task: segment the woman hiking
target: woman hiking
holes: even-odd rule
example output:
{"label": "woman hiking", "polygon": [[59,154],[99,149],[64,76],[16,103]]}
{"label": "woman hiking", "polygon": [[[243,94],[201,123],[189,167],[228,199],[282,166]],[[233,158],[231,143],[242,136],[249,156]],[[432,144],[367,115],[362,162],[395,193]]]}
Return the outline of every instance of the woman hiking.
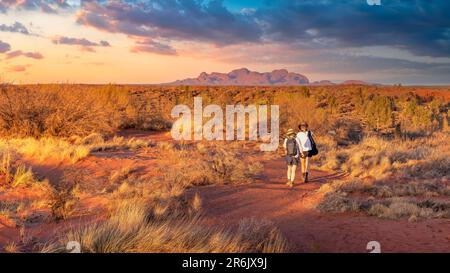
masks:
{"label": "woman hiking", "polygon": [[284,141],[283,147],[285,148],[286,152],[287,173],[287,177],[288,181],[286,184],[292,188],[294,185],[295,176],[297,167],[299,163],[300,151],[300,144],[297,139],[296,136],[295,132],[292,128],[287,131],[286,137]]}
{"label": "woman hiking", "polygon": [[298,126],[299,131],[296,137],[297,140],[300,145],[299,145],[301,161],[301,165],[303,180],[304,184],[308,182],[308,178],[310,166],[310,161],[312,156],[318,153],[314,140],[313,140],[311,131],[308,130],[308,125],[305,121]]}

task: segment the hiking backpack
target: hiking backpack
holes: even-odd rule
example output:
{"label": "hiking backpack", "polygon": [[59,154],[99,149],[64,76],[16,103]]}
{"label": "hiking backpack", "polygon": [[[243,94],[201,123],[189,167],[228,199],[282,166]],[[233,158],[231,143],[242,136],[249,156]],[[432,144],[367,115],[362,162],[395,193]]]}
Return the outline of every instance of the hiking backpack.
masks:
{"label": "hiking backpack", "polygon": [[290,156],[296,156],[297,154],[298,147],[297,146],[297,142],[295,138],[288,138],[286,143],[286,147],[287,155]]}
{"label": "hiking backpack", "polygon": [[319,151],[318,152],[317,146],[314,140],[310,131],[308,131],[308,137],[311,143],[312,148],[310,152],[312,156],[318,155]]}

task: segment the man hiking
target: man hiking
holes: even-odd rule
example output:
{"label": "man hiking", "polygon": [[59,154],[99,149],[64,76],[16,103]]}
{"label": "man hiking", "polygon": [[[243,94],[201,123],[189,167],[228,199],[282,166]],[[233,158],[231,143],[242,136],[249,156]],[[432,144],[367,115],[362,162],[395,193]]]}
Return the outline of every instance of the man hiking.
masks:
{"label": "man hiking", "polygon": [[288,181],[286,184],[292,188],[294,185],[295,176],[297,167],[299,163],[300,151],[299,149],[300,145],[296,137],[295,131],[293,129],[289,129],[287,132],[286,137],[284,141],[283,147],[285,148],[286,152],[287,173],[287,177]]}

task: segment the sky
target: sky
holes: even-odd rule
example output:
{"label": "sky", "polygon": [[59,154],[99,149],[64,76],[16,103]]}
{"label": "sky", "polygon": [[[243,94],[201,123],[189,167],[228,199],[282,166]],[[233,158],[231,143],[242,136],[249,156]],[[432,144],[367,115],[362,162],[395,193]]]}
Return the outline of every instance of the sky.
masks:
{"label": "sky", "polygon": [[362,80],[375,83],[398,84],[449,85],[450,79],[450,0],[264,0],[19,0],[0,0],[0,80],[17,83],[125,83],[140,84],[163,83],[191,77],[196,77],[202,72],[225,72],[244,67],[254,71],[267,72],[281,68],[307,76],[311,81],[330,80],[336,82],[348,80]]}

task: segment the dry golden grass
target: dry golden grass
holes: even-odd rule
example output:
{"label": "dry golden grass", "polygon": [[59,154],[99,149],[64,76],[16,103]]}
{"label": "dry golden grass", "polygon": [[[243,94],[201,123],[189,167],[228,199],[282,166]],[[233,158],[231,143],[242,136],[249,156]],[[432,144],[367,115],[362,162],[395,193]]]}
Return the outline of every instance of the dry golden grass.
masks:
{"label": "dry golden grass", "polygon": [[17,167],[17,168],[12,179],[11,186],[14,187],[26,185],[31,183],[35,181],[33,173],[30,167],[28,169],[23,165],[21,165]]}
{"label": "dry golden grass", "polygon": [[12,242],[8,243],[8,244],[4,246],[4,251],[7,253],[20,253],[19,249],[16,243],[15,242]]}
{"label": "dry golden grass", "polygon": [[13,151],[18,154],[28,159],[35,160],[40,162],[48,160],[51,160],[59,162],[67,162],[74,163],[88,156],[90,152],[89,147],[82,145],[74,145],[62,139],[48,138],[35,139],[33,138],[27,138],[23,139],[9,139],[11,140],[0,139],[0,149]]}
{"label": "dry golden grass", "polygon": [[[450,218],[450,203],[448,199],[450,193],[450,134],[443,132],[437,132],[427,136],[414,139],[396,139],[387,141],[379,137],[367,137],[361,143],[344,148],[328,148],[328,154],[321,157],[321,168],[345,171],[357,179],[350,179],[323,185],[318,192],[324,194],[324,199],[316,206],[320,211],[329,212],[361,211],[371,216],[392,219],[398,219],[407,217],[412,221],[425,218]],[[421,201],[424,197],[426,201]]]}
{"label": "dry golden grass", "polygon": [[84,138],[73,137],[68,140],[57,138],[52,138],[48,137],[39,139],[31,138],[0,139],[0,152],[2,155],[2,160],[0,168],[1,173],[5,172],[9,162],[11,153],[15,153],[27,159],[41,162],[50,160],[56,163],[64,162],[74,164],[90,155],[93,152],[111,150],[128,149],[135,150],[147,147],[152,146],[154,142],[135,139],[126,139],[122,137],[115,137],[109,140],[105,140],[100,134],[92,134]]}
{"label": "dry golden grass", "polygon": [[167,215],[162,216],[149,211],[149,206],[140,202],[122,202],[112,213],[110,218],[104,222],[79,227],[75,228],[63,235],[59,242],[47,247],[42,251],[64,251],[65,242],[76,241],[80,243],[82,252],[109,253],[126,252],[152,253],[171,252],[207,253],[216,252],[223,252],[227,253],[236,252],[283,252],[287,250],[287,243],[278,230],[269,223],[263,221],[247,220],[241,222],[237,231],[233,232],[223,228],[206,226],[198,216],[179,216],[175,218]]}
{"label": "dry golden grass", "polygon": [[[450,203],[446,197],[450,196],[450,182],[440,180],[422,181],[402,182],[382,181],[375,181],[356,179],[349,180],[339,181],[322,185],[318,192],[324,195],[323,199],[317,204],[317,209],[324,212],[364,212],[371,216],[376,216],[381,218],[398,219],[408,216],[415,220],[423,218],[450,218]],[[434,197],[440,197],[440,201]],[[424,202],[422,197],[426,198]]]}
{"label": "dry golden grass", "polygon": [[14,160],[11,152],[7,149],[5,150],[0,150],[0,153],[2,153],[2,161],[0,167],[0,175],[3,179],[5,185],[15,188],[16,187],[23,187],[32,185],[34,182],[38,182],[34,175],[31,167],[28,167],[23,164],[14,164]]}
{"label": "dry golden grass", "polygon": [[[175,145],[162,144],[153,148],[159,151],[162,160],[161,167],[167,169],[166,164],[170,164],[170,171],[149,181],[134,175],[134,166],[127,166],[111,174],[109,178],[113,187],[105,195],[110,201],[108,205],[110,216],[106,221],[79,226],[62,235],[60,241],[46,246],[41,250],[45,252],[64,251],[66,241],[77,241],[81,243],[83,252],[284,252],[288,250],[287,244],[280,231],[267,221],[252,219],[243,220],[235,230],[206,225],[201,218],[202,201],[198,193],[188,200],[185,191],[192,185],[234,183],[249,183],[260,170],[251,164],[247,164],[241,160],[242,156],[237,153],[238,146],[225,152],[225,147],[205,144],[200,145],[183,143]],[[211,155],[221,156],[221,160],[210,160]]]}
{"label": "dry golden grass", "polygon": [[103,151],[118,150],[123,149],[136,150],[142,148],[150,147],[156,145],[151,141],[143,140],[134,138],[126,139],[123,137],[119,137],[115,136],[109,140],[105,139],[102,135],[97,133],[93,133],[83,138],[72,136],[71,141],[76,145],[80,145],[87,146],[91,152]]}
{"label": "dry golden grass", "polygon": [[321,143],[323,150],[319,160],[319,167],[326,170],[338,170],[348,172],[353,176],[362,178],[367,177],[371,177],[377,179],[382,179],[391,176],[397,176],[411,178],[437,178],[450,179],[450,171],[448,167],[450,164],[450,134],[437,132],[429,136],[415,139],[416,140],[385,140],[379,137],[372,136],[364,139],[361,143],[347,147],[337,148],[333,143],[329,142]]}

